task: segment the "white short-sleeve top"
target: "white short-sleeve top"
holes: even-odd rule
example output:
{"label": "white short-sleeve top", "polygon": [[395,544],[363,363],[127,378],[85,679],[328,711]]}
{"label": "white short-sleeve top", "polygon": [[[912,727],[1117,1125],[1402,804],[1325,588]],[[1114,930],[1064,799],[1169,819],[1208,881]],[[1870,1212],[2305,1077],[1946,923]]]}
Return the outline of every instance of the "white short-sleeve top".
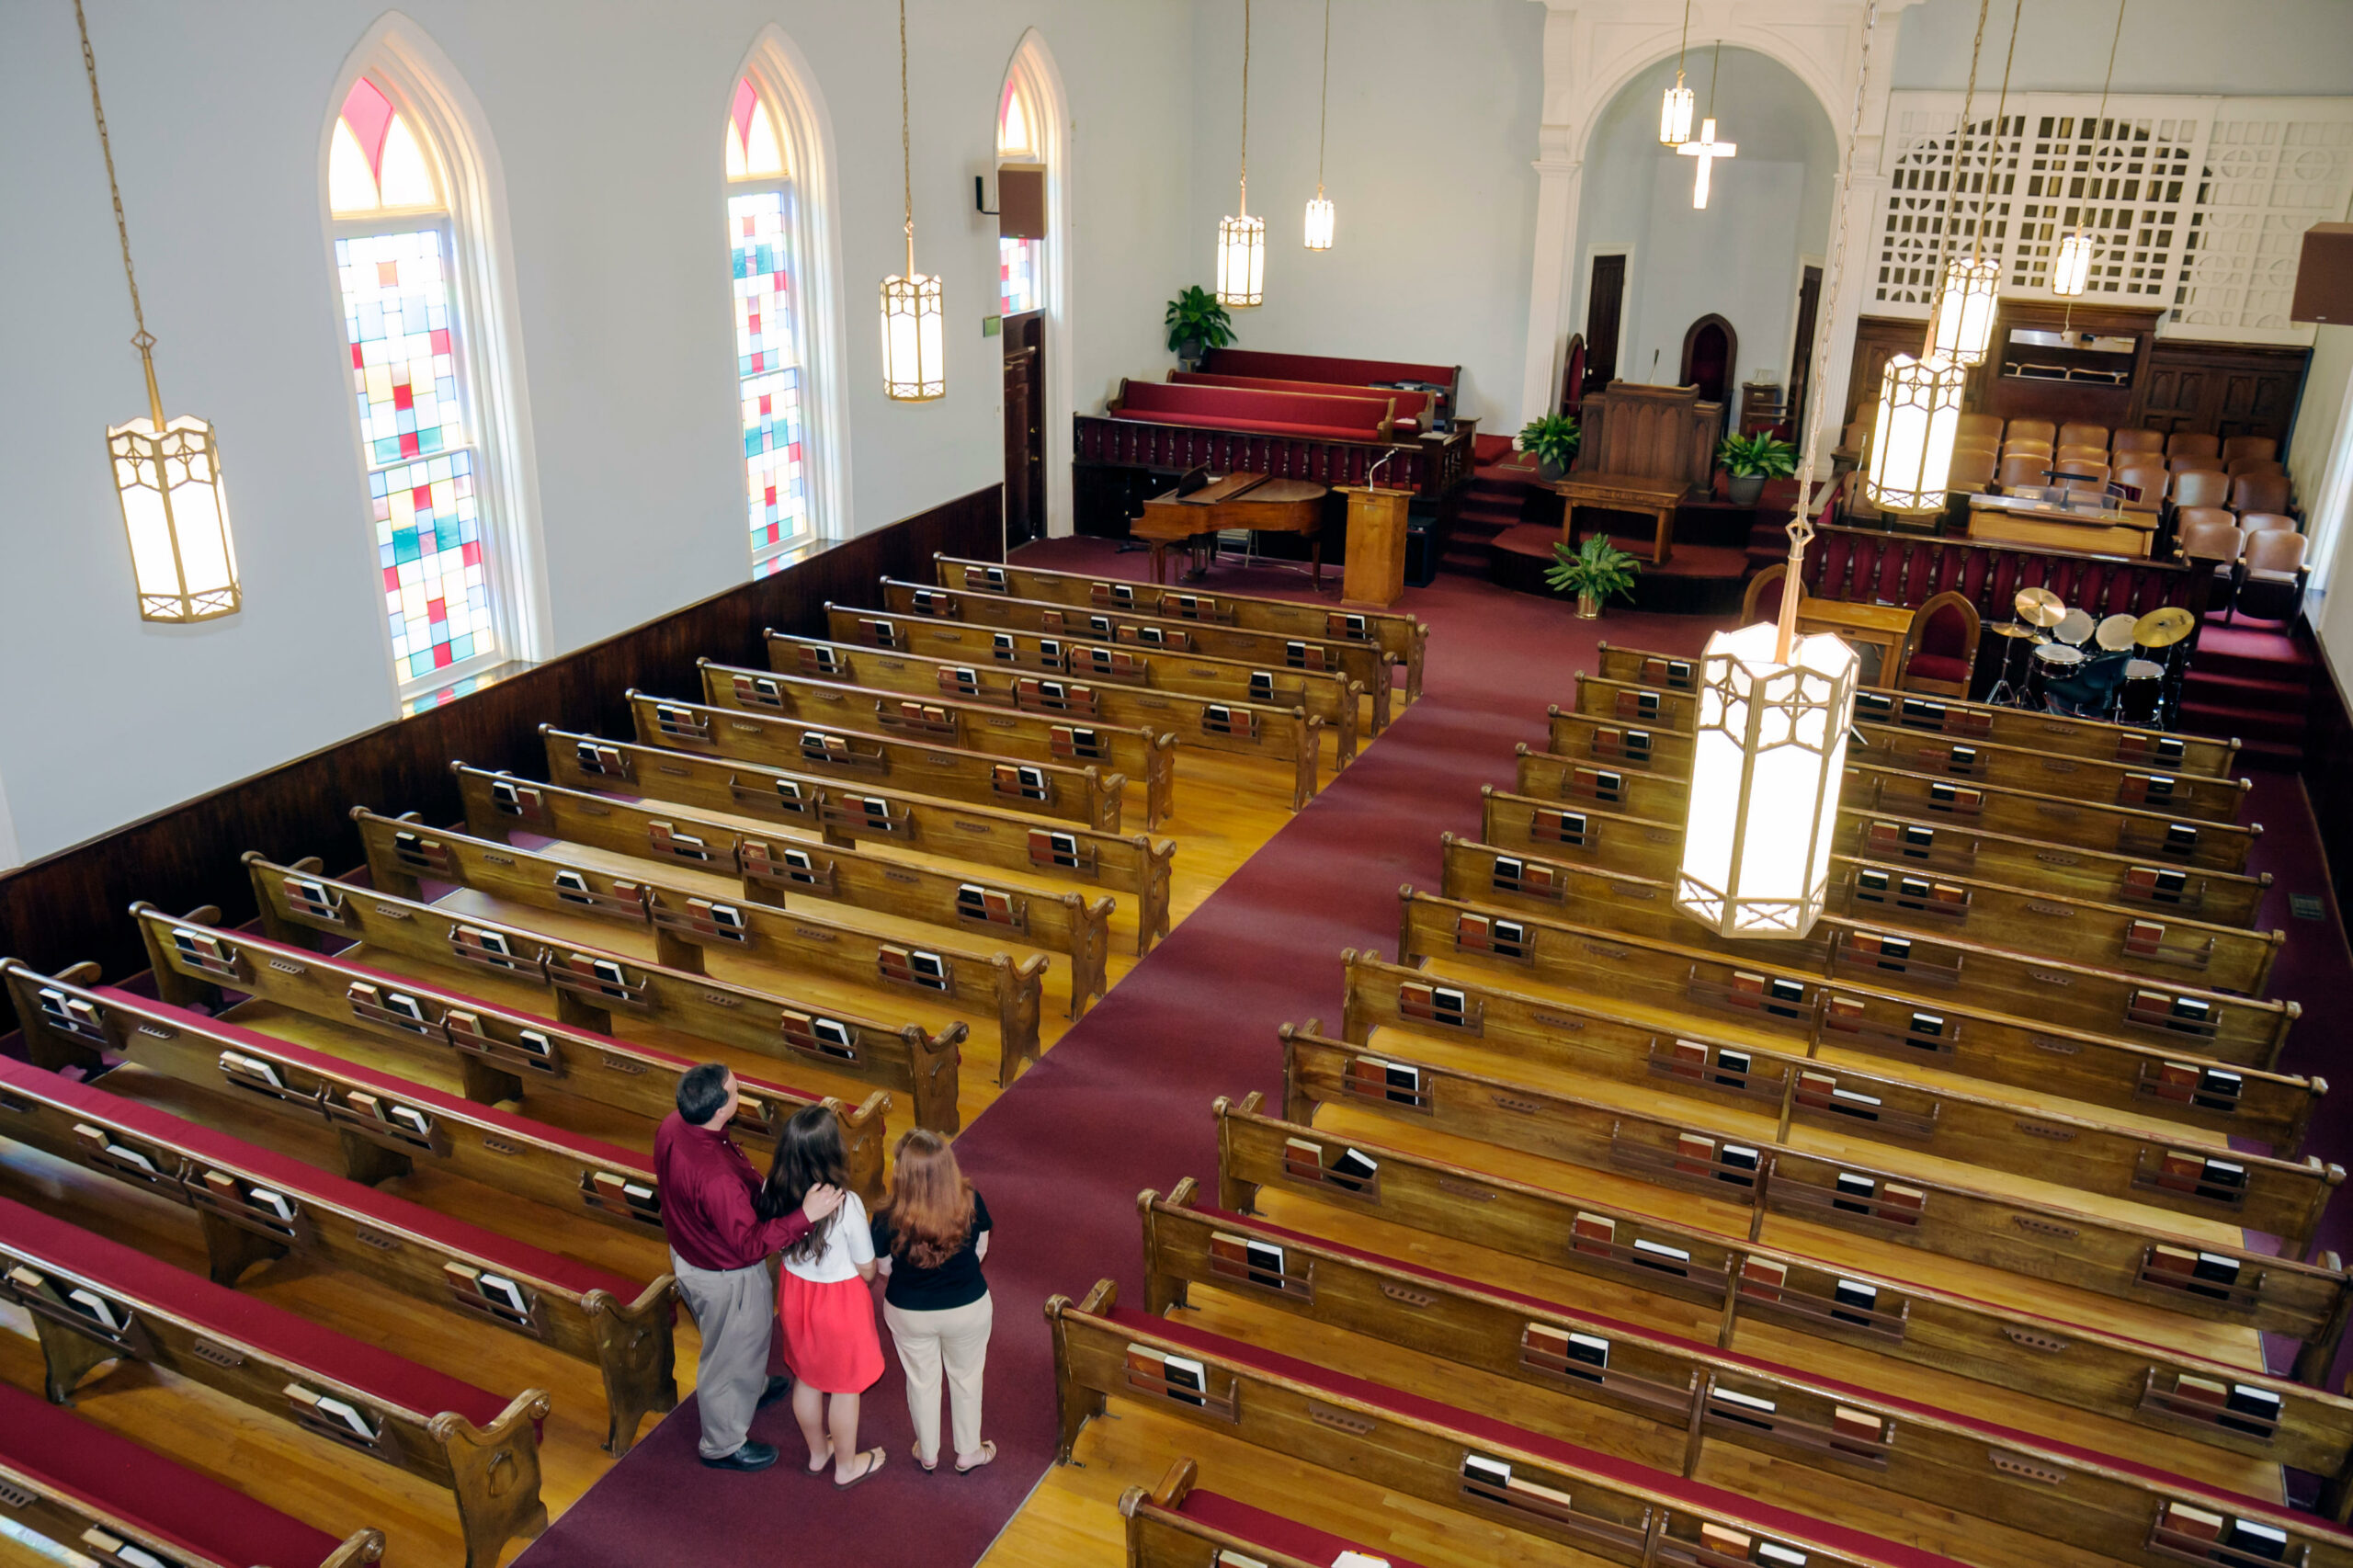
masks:
{"label": "white short-sleeve top", "polygon": [[825,1244],[815,1256],[801,1260],[786,1256],[781,1266],[794,1276],[813,1283],[829,1283],[858,1278],[859,1266],[874,1262],[870,1218],[858,1194],[848,1193],[833,1217]]}

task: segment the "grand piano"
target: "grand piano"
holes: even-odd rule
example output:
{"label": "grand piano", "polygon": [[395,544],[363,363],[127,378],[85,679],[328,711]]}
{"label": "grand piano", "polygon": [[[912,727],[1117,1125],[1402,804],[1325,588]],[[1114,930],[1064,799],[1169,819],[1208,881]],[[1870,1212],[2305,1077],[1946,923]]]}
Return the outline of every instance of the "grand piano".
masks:
{"label": "grand piano", "polygon": [[1131,537],[1151,546],[1154,583],[1165,584],[1166,550],[1173,544],[1184,546],[1192,561],[1188,576],[1197,577],[1206,570],[1215,533],[1228,528],[1299,534],[1310,539],[1314,584],[1321,585],[1321,543],[1326,487],[1313,483],[1240,472],[1211,480],[1205,469],[1196,468],[1184,474],[1175,489],[1145,500],[1142,517],[1131,521]]}

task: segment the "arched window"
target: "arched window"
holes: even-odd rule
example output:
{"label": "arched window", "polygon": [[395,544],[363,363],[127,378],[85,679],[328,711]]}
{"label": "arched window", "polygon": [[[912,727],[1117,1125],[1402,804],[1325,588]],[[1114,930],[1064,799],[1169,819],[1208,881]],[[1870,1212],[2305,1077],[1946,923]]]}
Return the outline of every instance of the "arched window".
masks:
{"label": "arched window", "polygon": [[469,367],[469,324],[461,319],[457,237],[450,210],[450,170],[382,84],[364,74],[351,86],[332,133],[328,188],[335,264],[397,681],[404,695],[426,685],[452,688],[456,681],[517,654],[482,462],[480,409]]}
{"label": "arched window", "polygon": [[[998,165],[1042,165],[1044,157],[1040,108],[1018,69],[1007,74],[1001,100],[996,148]],[[1042,271],[1047,248],[1040,239],[999,236],[1001,313],[1009,316],[1040,309],[1043,303]]]}
{"label": "arched window", "polygon": [[803,279],[793,163],[779,114],[749,74],[737,83],[724,131],[738,385],[753,576],[765,576],[782,566],[784,553],[816,532],[805,373]]}

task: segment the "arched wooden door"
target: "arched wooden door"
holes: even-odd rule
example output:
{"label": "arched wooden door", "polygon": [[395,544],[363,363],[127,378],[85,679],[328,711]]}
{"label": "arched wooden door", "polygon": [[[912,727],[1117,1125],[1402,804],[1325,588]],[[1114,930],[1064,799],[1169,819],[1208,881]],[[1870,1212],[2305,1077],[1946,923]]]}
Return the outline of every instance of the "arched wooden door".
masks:
{"label": "arched wooden door", "polygon": [[1736,360],[1736,335],[1731,324],[1719,314],[1710,313],[1697,319],[1687,332],[1683,347],[1678,385],[1697,385],[1701,401],[1723,403],[1733,381],[1733,372]]}

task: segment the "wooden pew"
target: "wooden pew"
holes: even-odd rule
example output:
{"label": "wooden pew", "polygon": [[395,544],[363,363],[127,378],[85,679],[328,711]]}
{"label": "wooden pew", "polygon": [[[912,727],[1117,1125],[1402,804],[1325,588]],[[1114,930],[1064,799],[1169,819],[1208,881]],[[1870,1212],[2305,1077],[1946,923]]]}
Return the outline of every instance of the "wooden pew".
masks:
{"label": "wooden pew", "polygon": [[1010,760],[990,754],[947,748],[656,698],[633,690],[627,694],[638,742],[668,749],[745,758],[819,776],[856,788],[870,782],[1118,833],[1124,802],[1125,776],[1102,770]]}
{"label": "wooden pew", "polygon": [[[2154,863],[2135,857],[2052,846],[2042,841],[1842,807],[1834,827],[1833,856],[1999,881],[2031,893],[2046,892],[2247,928],[2256,920],[2272,880],[2268,872],[2252,876]],[[1545,854],[1579,857],[1631,874],[1669,878],[1679,869],[1683,819],[1644,820],[1483,789],[1483,838],[1506,848],[1525,844]]]}
{"label": "wooden pew", "polygon": [[[1216,1568],[1220,1564],[1259,1563],[1265,1568],[1328,1568],[1345,1551],[1364,1550],[1355,1542],[1195,1487],[1196,1462],[1179,1458],[1155,1489],[1130,1486],[1118,1502],[1125,1522],[1126,1568]],[[1417,1568],[1385,1548],[1371,1555],[1395,1568]]]}
{"label": "wooden pew", "polygon": [[[2063,1322],[1676,1221],[1409,1153],[1396,1146],[1262,1115],[1256,1092],[1236,1104],[1222,1096],[1212,1106],[1219,1125],[1219,1208],[1255,1213],[1260,1187],[1642,1290],[1723,1311],[1725,1348],[1749,1320],[2053,1401],[2060,1404],[2189,1437],[2206,1445],[2334,1474],[2353,1456],[2353,1403],[2318,1387],[2344,1334],[2353,1283],[2333,1268],[2314,1271],[2321,1287],[2288,1309],[2302,1346],[2292,1382],[2085,1324]],[[2245,1382],[2266,1391],[2281,1405],[2276,1425],[2227,1421],[2220,1411],[2175,1406],[2171,1392],[2184,1377]],[[2195,1288],[2245,1293],[2250,1282],[2226,1278],[2234,1260],[2216,1253],[2209,1279],[2154,1270],[2141,1301],[2168,1309]]]}
{"label": "wooden pew", "polygon": [[1175,845],[1142,835],[1109,835],[1001,812],[892,792],[847,790],[828,781],[754,764],[615,742],[541,726],[550,776],[557,786],[587,792],[613,792],[772,822],[813,840],[842,847],[870,840],[953,860],[1029,873],[1043,879],[1107,888],[1133,895],[1139,914],[1139,954],[1170,929],[1170,881]]}
{"label": "wooden pew", "polygon": [[[802,914],[705,897],[691,887],[645,877],[620,878],[597,869],[462,833],[431,830],[410,819],[390,819],[354,806],[374,888],[396,896],[417,899],[420,876],[563,915],[582,915],[636,926],[652,937],[656,963],[686,974],[704,975],[712,953],[774,969],[789,983],[794,976],[820,976],[863,987],[896,987],[934,996],[956,1007],[996,1017],[1000,1047],[999,1085],[1010,1083],[1023,1060],[1037,1060],[1045,959],[937,945],[919,947]],[[665,811],[676,864],[709,867],[725,876],[739,874],[739,857],[732,828]],[[453,764],[487,801],[495,776]],[[611,813],[643,812],[615,802]]]}
{"label": "wooden pew", "polygon": [[1608,1561],[1712,1563],[1761,1538],[1774,1549],[1758,1560],[1842,1568],[1959,1568],[1954,1560],[1912,1547],[1893,1547],[1842,1525],[1613,1458],[1586,1447],[1295,1359],[1183,1322],[1117,1306],[1115,1281],[1106,1278],[1077,1303],[1057,1294],[1045,1304],[1054,1346],[1062,1460],[1068,1461],[1080,1430],[1115,1394],[1215,1426],[1229,1437],[1351,1475],[1441,1509],[1455,1509]]}
{"label": "wooden pew", "polygon": [[[1751,1212],[1750,1233],[1760,1233],[1765,1215],[1777,1215],[2029,1278],[2050,1278],[2120,1300],[2142,1300],[2147,1259],[2160,1247],[2235,1256],[2243,1267],[2262,1268],[2269,1255],[2211,1246],[2162,1223],[2160,1216],[2109,1218],[2062,1201],[2033,1199],[1777,1142],[1769,1120],[1739,1126],[1724,1116],[1669,1103],[1652,1115],[1625,1106],[1532,1086],[1519,1077],[1404,1057],[1402,1035],[1361,1049],[1323,1036],[1313,1019],[1303,1030],[1285,1025],[1287,1116],[1308,1122],[1315,1105],[1330,1103],[1415,1121],[1440,1132],[1685,1191]],[[2285,1238],[2290,1257],[2309,1251],[2313,1188],[2329,1189],[2319,1176],[2295,1180],[2295,1167],[2279,1161],[2248,1182],[2265,1191],[2246,1203],[2266,1215],[2247,1227]],[[1383,1092],[1374,1092],[1371,1075],[1405,1068]],[[2191,1153],[2231,1155],[2211,1144],[2191,1144]]]}
{"label": "wooden pew", "polygon": [[827,604],[828,635],[835,641],[930,658],[995,664],[1022,671],[1197,698],[1210,702],[1299,708],[1336,733],[1337,764],[1344,765],[1357,754],[1361,689],[1340,671],[1313,672],[1274,664],[1253,665],[1186,652],[1152,653],[1120,644],[940,623],[926,617],[854,609]]}
{"label": "wooden pew", "polygon": [[1183,694],[1064,678],[995,665],[906,656],[860,644],[794,637],[771,631],[766,633],[768,660],[779,672],[925,697],[942,696],[1055,719],[1141,727],[1177,736],[1178,744],[1247,756],[1289,767],[1293,778],[1293,810],[1301,809],[1316,791],[1323,723],[1302,708],[1216,701]]}
{"label": "wooden pew", "polygon": [[[2162,980],[1955,937],[1949,931],[1918,934],[1826,914],[1805,937],[1772,941],[1765,949],[1779,966],[1836,981],[1849,978],[1927,999],[1951,998],[1967,1006],[2022,1015],[2082,1031],[2182,1046],[2185,1016],[2204,1019],[2196,1052],[2241,1062],[2273,1062],[2302,1009],[2299,1003],[2259,1000],[2182,984],[2180,972]],[[1756,954],[1757,940],[1725,937],[1673,908],[1674,881],[1533,858],[1442,835],[1442,889],[1447,898],[1724,954]],[[2147,994],[2154,984],[2173,999],[2161,1017],[2150,1013]]]}
{"label": "wooden pew", "polygon": [[[2262,996],[2286,934],[2198,922],[2052,892],[1948,874],[1929,878],[1893,862],[1835,856],[1831,906],[1836,913],[1927,933],[1951,933],[1984,942],[2156,977],[2192,972],[2209,988]],[[1518,795],[1678,825],[1688,812],[1682,783],[1644,773],[1602,769],[1547,753],[1531,753],[1522,744],[1517,768]]]}
{"label": "wooden pew", "polygon": [[[133,904],[160,997],[176,1006],[218,1008],[222,998],[219,956],[243,956],[238,992],[306,1017],[357,1028],[444,1063],[454,1060],[466,1097],[483,1104],[551,1096],[574,1097],[630,1111],[654,1125],[674,1109],[679,1080],[697,1062],[657,1048],[573,1028],[399,975],[241,931],[226,932],[207,922],[176,919],[144,902]],[[808,1105],[824,1105],[837,1119],[852,1185],[870,1205],[883,1195],[889,1094],[876,1089],[858,1106],[738,1071],[739,1108],[731,1128],[772,1144],[792,1115]],[[34,987],[31,1009],[18,1015],[54,1035],[86,1037],[85,1020],[47,987]],[[171,933],[192,926],[212,942],[183,947]]]}
{"label": "wooden pew", "polygon": [[934,555],[936,576],[941,587],[1233,627],[1295,637],[1365,643],[1377,647],[1404,667],[1406,700],[1417,700],[1421,695],[1428,627],[1409,614],[1334,609],[1319,604],[1255,597],[1183,591],[1115,578],[1104,578]]}
{"label": "wooden pew", "polygon": [[1131,613],[959,591],[886,577],[881,583],[885,608],[894,614],[927,617],[995,628],[1199,654],[1258,665],[1315,672],[1336,671],[1361,686],[1372,698],[1371,733],[1378,734],[1391,722],[1393,658],[1370,643],[1287,636],[1201,620],[1172,621],[1150,613]]}
{"label": "wooden pew", "polygon": [[[275,1111],[334,1130],[346,1177],[370,1186],[408,1174],[420,1163],[492,1188],[645,1235],[661,1236],[659,1187],[650,1157],[451,1095],[182,1007],[154,1003],[111,986],[85,986],[37,973],[12,960],[0,960],[0,975],[27,1025],[28,1054],[38,1066],[97,1073],[108,1051],[188,1084],[229,1089]],[[103,1045],[85,1031],[92,1022],[103,1032]],[[74,1026],[70,1030],[53,1022],[61,1013]]]}
{"label": "wooden pew", "polygon": [[[0,1135],[188,1208],[199,1221],[213,1282],[231,1285],[254,1263],[290,1255],[349,1273],[598,1367],[603,1375],[609,1419],[607,1452],[626,1453],[645,1414],[674,1408],[672,1278],[665,1272],[643,1285],[457,1220],[166,1113],[0,1056]],[[267,1304],[242,1298],[248,1311]]]}
{"label": "wooden pew", "polygon": [[[1862,688],[1858,691],[1857,719],[2052,755],[2092,759],[2226,780],[2236,778],[2237,740],[2220,740],[1946,698]],[[1699,659],[1615,646],[1600,642],[1597,675],[1609,679],[1675,691],[1695,691]]]}
{"label": "wooden pew", "polygon": [[11,1385],[0,1382],[0,1502],[12,1524],[106,1568],[249,1568],[253,1563],[301,1568],[351,1568],[381,1560],[384,1543],[381,1530],[362,1528],[340,1541],[268,1505]]}
{"label": "wooden pew", "polygon": [[2079,801],[2167,813],[2192,820],[2236,824],[2252,785],[2248,778],[2221,779],[1982,742],[1961,742],[1880,723],[1857,722],[1849,737],[1848,760],[1884,767],[1931,774]]}
{"label": "wooden pew", "polygon": [[[901,860],[882,860],[839,849],[800,849],[750,835],[727,821],[682,811],[673,804],[632,802],[453,765],[469,827],[482,839],[506,842],[517,828],[560,841],[741,880],[745,896],[778,910],[785,906],[787,888],[810,898],[1063,952],[1072,963],[1069,1017],[1106,992],[1110,898],[1044,893],[991,883]],[[689,889],[644,879],[618,880],[551,847],[530,854],[533,901],[556,896],[567,907],[653,926],[664,962],[699,971],[701,947],[733,939],[713,932],[708,900]],[[416,854],[399,836],[413,830],[373,815],[358,819],[378,886],[413,897],[412,890],[383,877],[437,876],[431,865],[400,866]],[[1018,991],[1030,983],[1030,966],[1017,962],[998,985]],[[744,930],[750,943],[733,943],[748,952],[763,947],[762,933]],[[1006,999],[976,994],[980,1001],[1001,1009]],[[995,964],[997,956],[972,955],[977,963]],[[603,882],[584,893],[577,881]]]}
{"label": "wooden pew", "polygon": [[[2178,1560],[2150,1543],[2150,1523],[2172,1498],[2251,1518],[2310,1544],[2313,1562],[2353,1563],[2353,1540],[2283,1506],[2134,1462],[1709,1345],[1443,1273],[1392,1256],[1338,1244],[1198,1202],[1194,1178],[1184,1178],[1168,1197],[1142,1193],[1146,1303],[1156,1315],[1188,1302],[1194,1287],[1212,1289],[1382,1342],[1461,1363],[1511,1384],[1495,1413],[1506,1418],[1559,1412],[1564,1401],[1633,1410],[1684,1434],[1687,1474],[1710,1441],[1744,1449],[2150,1568]],[[2038,1472],[2034,1489],[1995,1485],[1992,1475],[2018,1475],[2022,1465]]]}
{"label": "wooden pew", "polygon": [[[295,946],[323,937],[539,988],[554,996],[559,1022],[609,1034],[619,1014],[785,1061],[801,1061],[908,1096],[915,1125],[951,1132],[958,1129],[957,1073],[967,1026],[958,1021],[935,1036],[915,1022],[895,1026],[804,1006],[790,998],[540,936],[521,927],[449,912],[323,876],[313,859],[281,867],[250,852],[244,856],[267,936]],[[221,981],[240,990],[237,960],[223,958]]]}
{"label": "wooden pew", "polygon": [[[29,1313],[41,1346],[50,1402],[70,1405],[75,1388],[95,1369],[120,1361],[139,1361],[213,1390],[265,1417],[281,1420],[454,1494],[471,1568],[493,1568],[506,1541],[545,1530],[536,1425],[551,1408],[546,1392],[529,1388],[507,1399],[277,1307],[168,1267],[131,1248],[17,1203],[0,1199],[0,1292]],[[278,1528],[298,1540],[292,1520]]]}
{"label": "wooden pew", "polygon": [[[2036,1093],[2023,1103],[1822,1058],[1813,1051],[1778,1051],[1723,1031],[1657,1028],[1597,1002],[1541,996],[1383,962],[1376,952],[1348,949],[1341,1038],[1358,1046],[1400,1034],[1453,1040],[1462,1049],[1554,1066],[1660,1092],[1699,1097],[1840,1135],[1896,1143],[1994,1168],[2146,1201],[2129,1189],[2137,1154],[2162,1135],[2041,1098],[2131,1112],[2204,1132],[2203,1140],[2178,1131],[2169,1136],[2222,1149],[2227,1138],[2265,1144],[2277,1158],[2294,1159],[2325,1086],[2304,1079],[2233,1070],[2131,1047],[2087,1048],[2059,1062],[2001,1058],[1990,1063],[2000,1076],[1970,1073],[1975,1060],[1938,1062],[1941,1069]],[[2051,1136],[2020,1143],[2019,1121],[2050,1131]]]}
{"label": "wooden pew", "polygon": [[718,663],[699,658],[704,701],[713,707],[773,715],[848,730],[900,734],[932,744],[1029,761],[1069,766],[1101,763],[1144,785],[1147,828],[1158,828],[1174,811],[1176,736],[1142,726],[1079,725],[983,702],[957,701],[937,695],[919,698]]}

